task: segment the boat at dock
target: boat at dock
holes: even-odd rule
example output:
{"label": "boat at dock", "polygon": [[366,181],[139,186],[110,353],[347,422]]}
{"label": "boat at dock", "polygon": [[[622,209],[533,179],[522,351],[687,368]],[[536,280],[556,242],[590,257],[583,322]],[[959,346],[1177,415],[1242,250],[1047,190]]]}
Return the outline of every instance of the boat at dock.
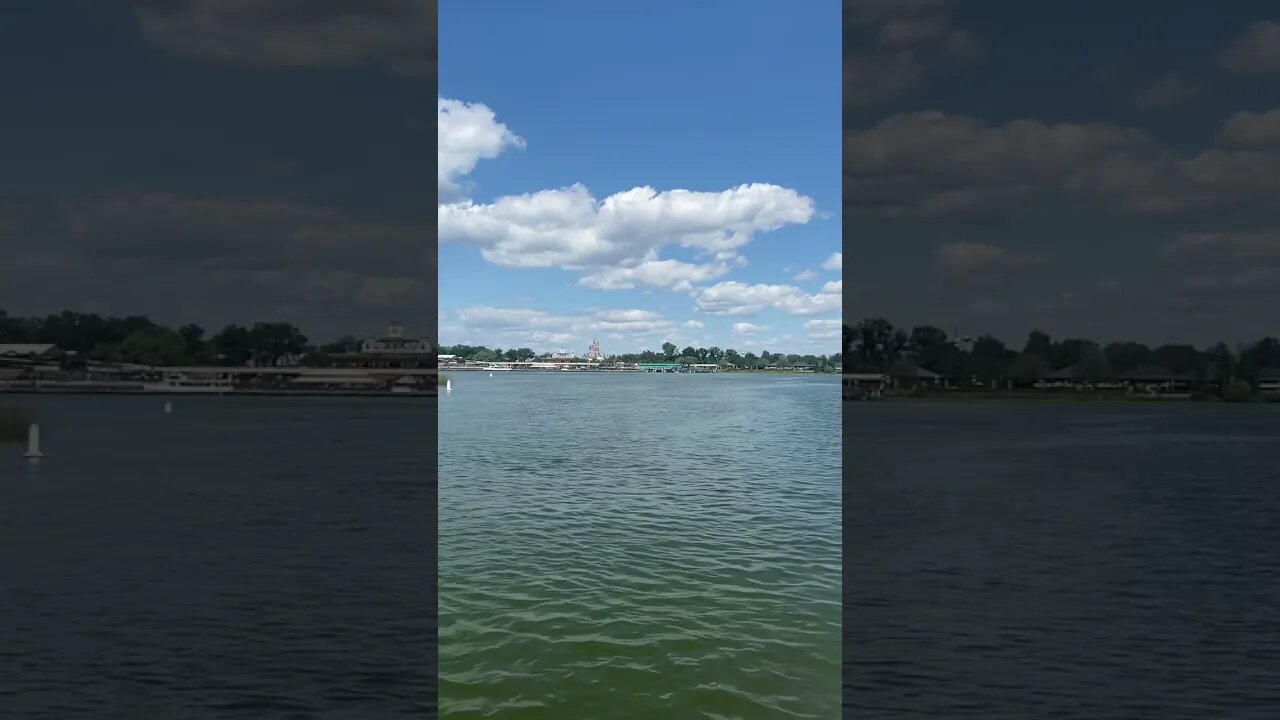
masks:
{"label": "boat at dock", "polygon": [[182,373],[165,373],[159,382],[144,382],[141,387],[143,392],[154,393],[183,394],[226,394],[234,391],[234,386],[229,375],[221,374],[210,377],[195,377]]}

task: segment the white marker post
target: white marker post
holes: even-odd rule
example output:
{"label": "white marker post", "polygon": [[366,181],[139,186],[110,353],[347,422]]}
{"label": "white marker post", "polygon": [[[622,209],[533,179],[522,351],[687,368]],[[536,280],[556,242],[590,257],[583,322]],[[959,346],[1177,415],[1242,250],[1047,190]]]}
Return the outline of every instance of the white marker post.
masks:
{"label": "white marker post", "polygon": [[38,423],[29,425],[28,442],[28,449],[24,456],[32,463],[37,463],[44,456],[40,449],[40,432]]}
{"label": "white marker post", "polygon": [[446,378],[446,392],[451,392],[452,387],[451,386],[451,379]]}
{"label": "white marker post", "polygon": [[164,406],[164,410],[165,414],[170,414],[172,411],[172,402],[166,402]]}

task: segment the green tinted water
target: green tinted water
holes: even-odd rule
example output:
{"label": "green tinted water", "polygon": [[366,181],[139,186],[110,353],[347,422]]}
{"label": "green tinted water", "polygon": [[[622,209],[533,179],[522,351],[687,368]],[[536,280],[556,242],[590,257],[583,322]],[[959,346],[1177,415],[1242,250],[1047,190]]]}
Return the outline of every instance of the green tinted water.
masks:
{"label": "green tinted water", "polygon": [[708,375],[588,375],[455,373],[452,393],[440,395],[439,523],[440,705],[447,718],[837,718],[840,706],[840,403],[838,379],[815,376]]}

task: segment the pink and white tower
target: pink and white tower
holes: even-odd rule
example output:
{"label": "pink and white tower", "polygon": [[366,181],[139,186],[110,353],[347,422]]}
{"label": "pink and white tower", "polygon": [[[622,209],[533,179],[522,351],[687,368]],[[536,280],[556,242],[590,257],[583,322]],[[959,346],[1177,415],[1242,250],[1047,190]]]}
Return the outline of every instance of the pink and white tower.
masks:
{"label": "pink and white tower", "polygon": [[602,356],[598,339],[595,339],[590,345],[587,352],[586,359],[590,361],[598,361],[602,359]]}

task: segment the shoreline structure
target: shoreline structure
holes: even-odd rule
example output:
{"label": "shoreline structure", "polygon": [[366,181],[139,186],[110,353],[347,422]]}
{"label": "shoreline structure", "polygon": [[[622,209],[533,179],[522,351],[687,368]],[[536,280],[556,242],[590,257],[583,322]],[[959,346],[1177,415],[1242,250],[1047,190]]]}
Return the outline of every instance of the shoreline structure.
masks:
{"label": "shoreline structure", "polygon": [[960,386],[942,382],[918,383],[909,387],[900,386],[888,373],[843,373],[842,378],[842,401],[938,402],[1208,402],[1280,403],[1280,385],[1271,383],[1261,387],[1256,395],[1247,399],[1232,400],[1210,393],[1193,391],[1184,385],[1138,378],[1116,382],[1102,383],[1079,381],[1041,381],[1030,387],[998,387]]}
{"label": "shoreline structure", "polygon": [[0,344],[0,394],[193,395],[391,397],[437,396],[446,372],[509,372],[602,373],[635,372],[686,373],[761,372],[776,374],[816,373],[811,366],[744,370],[715,363],[662,362],[623,362],[602,357],[593,342],[593,357],[583,360],[567,353],[538,360],[477,362],[458,362],[454,355],[441,355],[430,341],[405,336],[401,324],[393,323],[384,337],[365,339],[358,348],[337,352],[278,357],[275,362],[258,365],[161,365],[83,360],[77,353],[49,344]]}

